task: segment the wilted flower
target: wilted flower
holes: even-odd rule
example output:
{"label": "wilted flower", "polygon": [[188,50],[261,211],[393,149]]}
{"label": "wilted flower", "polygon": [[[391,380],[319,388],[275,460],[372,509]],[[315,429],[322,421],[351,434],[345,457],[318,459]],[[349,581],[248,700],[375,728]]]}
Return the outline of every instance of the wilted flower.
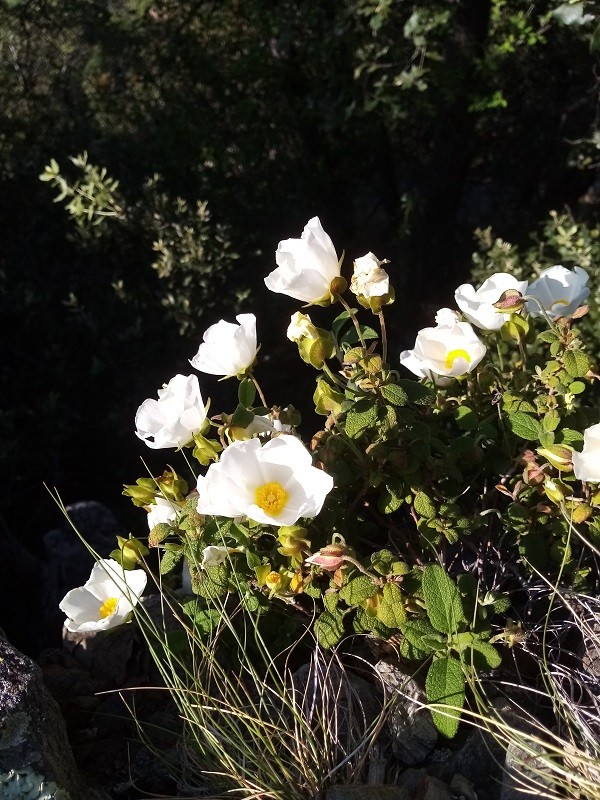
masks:
{"label": "wilted flower", "polygon": [[[566,316],[571,316],[587,297],[591,289],[586,286],[589,276],[581,267],[577,266],[573,270],[569,270],[559,264],[546,270],[529,286],[528,294],[534,296],[541,304],[550,318],[555,319]],[[527,311],[533,316],[540,316],[542,312],[535,301],[531,300],[527,302]]]}
{"label": "wilted flower", "polygon": [[158,391],[158,400],[148,399],[138,408],[135,419],[136,435],[146,442],[148,446],[154,449],[183,446],[192,440],[193,436],[201,430],[206,418],[206,410],[203,402],[197,377],[177,375]]}
{"label": "wilted flower", "polygon": [[257,353],[256,318],[254,314],[242,314],[235,316],[239,324],[231,323],[222,320],[208,328],[203,336],[203,342],[200,346],[197,353],[190,362],[195,369],[205,373],[229,377],[242,374],[253,364]]}
{"label": "wilted flower", "polygon": [[178,510],[171,501],[163,497],[156,497],[155,502],[150,505],[148,512],[148,524],[150,531],[157,525],[163,523],[169,523],[175,521],[177,517]]}
{"label": "wilted flower", "polygon": [[279,242],[276,257],[277,268],[265,278],[265,284],[269,290],[287,295],[305,303],[317,303],[326,299],[329,295],[332,281],[340,276],[340,267],[337,255],[331,239],[323,229],[318,217],[314,217],[306,224],[300,239],[290,239]]}
{"label": "wilted flower", "polygon": [[227,560],[229,549],[225,546],[218,546],[210,545],[205,547],[202,553],[202,561],[199,567],[204,570],[210,567],[218,566]]}
{"label": "wilted flower", "polygon": [[435,319],[436,325],[440,325],[451,326],[461,321],[459,314],[453,310],[448,308],[442,308],[437,311],[435,315]]}
{"label": "wilted flower", "polygon": [[389,294],[390,290],[389,281],[389,276],[386,271],[382,269],[381,264],[388,263],[387,260],[380,260],[372,253],[370,252],[364,256],[359,258],[354,261],[354,270],[350,285],[350,289],[357,297],[361,297],[367,300],[377,297],[382,297]]}
{"label": "wilted flower", "polygon": [[313,339],[318,337],[318,330],[313,324],[309,316],[300,312],[297,312],[292,315],[286,334],[289,340],[296,343],[305,338]]}
{"label": "wilted flower", "polygon": [[225,449],[219,462],[210,466],[205,477],[200,477],[198,481],[199,496],[197,510],[200,514],[209,514],[235,518],[245,516],[256,522],[279,525],[292,525],[301,517],[314,517],[320,512],[326,496],[333,487],[333,480],[330,475],[312,466],[311,454],[298,439],[290,435],[284,434],[271,440],[262,447],[258,439],[234,442]]}
{"label": "wilted flower", "polygon": [[403,351],[400,356],[400,363],[419,377],[427,377],[442,385],[450,378],[458,377],[472,371],[486,354],[486,347],[477,336],[469,323],[459,322],[452,325],[440,325],[423,329],[418,333],[413,350]]}
{"label": "wilted flower", "polygon": [[94,565],[90,577],[84,586],[76,588],[68,592],[58,606],[68,616],[64,624],[68,631],[74,633],[104,630],[118,626],[126,621],[134,606],[139,600],[147,582],[146,571],[139,569],[126,571],[113,559],[101,559]]}
{"label": "wilted flower", "polygon": [[527,281],[519,281],[513,276],[507,273],[495,273],[487,279],[477,290],[470,284],[463,284],[456,289],[455,294],[456,303],[469,322],[485,330],[499,330],[504,322],[509,318],[510,314],[501,313],[494,305],[508,289],[514,290],[523,294],[527,291]]}
{"label": "wilted flower", "polygon": [[573,451],[572,456],[573,470],[576,478],[583,481],[596,483],[600,482],[600,423],[591,426],[584,430],[584,442],[582,451],[580,453]]}

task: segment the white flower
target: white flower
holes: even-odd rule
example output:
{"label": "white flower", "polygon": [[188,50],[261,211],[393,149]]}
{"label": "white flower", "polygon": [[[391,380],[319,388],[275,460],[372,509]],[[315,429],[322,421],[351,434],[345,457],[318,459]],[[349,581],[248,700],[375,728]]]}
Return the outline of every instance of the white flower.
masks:
{"label": "white flower", "polygon": [[297,312],[292,315],[286,334],[288,339],[293,342],[298,342],[304,338],[308,338],[313,339],[318,337],[318,332],[311,320],[309,316],[300,312]]}
{"label": "white flower", "polygon": [[210,567],[218,566],[227,560],[229,549],[225,546],[216,546],[210,545],[205,547],[202,553],[202,561],[199,567],[204,570]]}
{"label": "white flower", "polygon": [[200,346],[197,353],[190,362],[195,369],[205,373],[229,377],[241,374],[253,364],[257,353],[256,318],[254,314],[242,314],[235,316],[239,324],[231,323],[222,320],[208,328],[203,336],[203,342]]}
{"label": "white flower", "polygon": [[385,270],[381,268],[381,264],[388,262],[384,261],[380,261],[373,253],[370,252],[364,256],[359,258],[354,261],[354,270],[350,285],[350,290],[356,295],[369,299],[375,297],[381,297],[389,294],[389,276]]}
{"label": "white flower", "polygon": [[477,290],[470,284],[463,284],[456,289],[455,294],[456,303],[469,322],[484,330],[499,330],[504,322],[509,319],[510,314],[498,311],[493,304],[497,302],[505,291],[514,289],[524,295],[527,290],[527,281],[519,281],[513,276],[507,273],[495,273],[487,279]]}
{"label": "white flower", "polygon": [[[582,268],[577,266],[571,271],[560,265],[556,265],[546,270],[529,286],[528,294],[537,298],[551,319],[572,315],[575,311],[587,297],[590,291],[586,284],[589,276]],[[526,306],[528,312],[535,317],[540,316],[541,312],[538,305],[535,301],[529,300]]]}
{"label": "white flower", "polygon": [[138,408],[135,419],[136,435],[146,442],[148,446],[154,449],[173,447],[180,447],[190,442],[194,435],[200,431],[206,418],[206,410],[203,402],[197,377],[177,375],[158,391],[158,400],[148,399]]}
{"label": "white flower", "polygon": [[584,443],[581,453],[574,451],[572,455],[573,470],[576,478],[583,481],[598,483],[600,482],[600,423],[591,426],[584,431]]}
{"label": "white flower", "polygon": [[154,503],[150,505],[148,513],[148,524],[150,531],[157,525],[163,523],[169,523],[176,520],[178,511],[171,501],[163,497],[157,497]]}
{"label": "white flower", "polygon": [[436,325],[440,325],[451,326],[461,321],[460,316],[457,312],[451,309],[447,308],[442,308],[437,311],[435,318]]}
{"label": "white flower", "polygon": [[305,303],[316,303],[325,299],[329,294],[331,282],[340,275],[340,267],[335,249],[329,235],[323,230],[318,217],[314,217],[306,224],[300,239],[290,239],[279,242],[276,254],[276,262],[278,267],[265,278],[265,284],[269,290],[287,295]]}
{"label": "white flower", "polygon": [[457,377],[472,371],[486,354],[486,347],[477,336],[469,323],[460,322],[452,325],[440,325],[423,329],[418,333],[413,350],[403,351],[400,356],[401,363],[419,377],[428,377],[443,385],[440,379]]}
{"label": "white flower", "polygon": [[326,496],[333,487],[333,478],[323,471],[312,466],[311,454],[297,438],[291,435],[283,434],[271,440],[262,447],[258,439],[234,442],[225,449],[219,462],[210,466],[205,477],[200,477],[198,481],[199,497],[197,507],[198,513],[216,515],[234,518],[245,516],[257,522],[282,526],[292,525],[301,517],[314,517],[320,512]]}
{"label": "white flower", "polygon": [[148,580],[145,571],[141,569],[125,570],[114,559],[101,559],[94,565],[90,577],[84,586],[69,591],[58,606],[68,616],[64,624],[68,631],[75,633],[104,630],[115,627],[123,623],[139,600]]}

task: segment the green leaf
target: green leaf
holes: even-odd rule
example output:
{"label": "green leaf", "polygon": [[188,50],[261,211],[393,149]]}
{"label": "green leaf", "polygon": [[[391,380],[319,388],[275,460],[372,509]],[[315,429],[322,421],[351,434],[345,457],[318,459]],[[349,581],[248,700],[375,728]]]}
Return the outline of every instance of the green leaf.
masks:
{"label": "green leaf", "polygon": [[436,392],[430,388],[422,384],[409,379],[399,379],[395,384],[404,390],[408,397],[409,401],[417,405],[432,405],[436,399]]}
{"label": "green leaf", "polygon": [[417,492],[415,496],[413,505],[416,512],[420,516],[426,519],[432,519],[436,517],[437,512],[433,503],[426,493],[422,492]]}
{"label": "green leaf", "polygon": [[491,669],[496,669],[501,665],[502,661],[501,655],[495,647],[488,642],[478,639],[471,642],[471,648],[479,653],[483,658],[487,667]]}
{"label": "green leaf", "polygon": [[424,638],[436,634],[435,630],[428,620],[422,619],[414,619],[401,626],[403,637],[400,647],[400,655],[409,660],[422,660],[428,656],[433,650],[431,646]]}
{"label": "green leaf", "polygon": [[529,414],[519,411],[510,414],[507,419],[508,425],[512,432],[521,438],[534,441],[539,439],[542,432],[542,428],[540,422]]}
{"label": "green leaf", "polygon": [[430,666],[426,679],[426,692],[428,701],[433,704],[439,704],[445,706],[444,710],[431,709],[432,719],[438,731],[447,738],[453,738],[457,731],[462,708],[465,700],[465,680],[460,662],[449,656],[434,660]]}
{"label": "green leaf", "polygon": [[345,432],[351,438],[355,438],[361,434],[364,430],[375,425],[378,417],[377,412],[377,404],[375,400],[370,398],[365,397],[358,400],[346,414],[345,425]]}
{"label": "green leaf", "polygon": [[230,569],[228,564],[224,563],[219,565],[207,568],[203,570],[199,569],[195,570],[192,574],[192,591],[201,597],[208,599],[213,599],[224,595],[228,592]]}
{"label": "green leaf", "polygon": [[238,400],[240,405],[246,408],[249,408],[253,406],[256,396],[256,388],[253,382],[250,378],[244,378],[240,383],[238,389]]}
{"label": "green leaf", "polygon": [[577,378],[585,376],[592,366],[592,360],[587,354],[580,350],[573,350],[565,352],[563,359],[564,367],[571,377]]}
{"label": "green leaf", "polygon": [[209,609],[202,607],[197,598],[193,598],[182,603],[183,612],[192,619],[195,631],[205,634],[209,634],[215,630],[219,623],[222,615],[219,610],[213,608]]}
{"label": "green leaf", "polygon": [[583,382],[579,380],[574,380],[569,386],[569,392],[576,395],[585,392],[586,386]]}
{"label": "green leaf", "polygon": [[397,484],[386,484],[381,490],[377,502],[377,507],[379,512],[385,514],[390,514],[397,510],[404,502],[404,488],[401,482]]}
{"label": "green leaf", "polygon": [[406,621],[406,612],[401,591],[398,585],[394,583],[386,583],[383,588],[382,596],[379,601],[377,609],[377,618],[386,625],[389,629],[399,629]]}
{"label": "green leaf", "polygon": [[348,582],[340,591],[340,598],[346,602],[350,606],[360,605],[372,597],[377,591],[377,587],[370,578],[365,575],[359,575]]}
{"label": "green leaf", "polygon": [[316,621],[314,627],[316,637],[319,644],[326,649],[332,648],[341,640],[344,635],[344,629],[343,614],[336,610],[335,614],[330,611],[323,611]]}
{"label": "green leaf", "polygon": [[466,621],[459,591],[456,585],[450,578],[442,567],[434,564],[426,566],[423,571],[422,588],[427,611],[430,622],[438,631],[449,634],[456,631],[460,622]]}
{"label": "green leaf", "polygon": [[560,443],[563,444],[583,441],[583,434],[579,431],[572,429],[566,428],[562,428],[559,432]]}
{"label": "green leaf", "polygon": [[478,427],[478,420],[477,416],[469,406],[459,406],[455,412],[455,420],[460,428],[465,431],[472,431]]}
{"label": "green leaf", "polygon": [[251,424],[254,421],[255,415],[252,411],[248,410],[243,404],[238,404],[234,413],[231,419],[231,426],[235,428],[245,428]]}
{"label": "green leaf", "polygon": [[161,575],[166,575],[173,571],[183,556],[183,552],[180,548],[179,550],[171,550],[165,551],[160,561],[160,567],[159,571]]}
{"label": "green leaf", "polygon": [[403,388],[396,384],[388,384],[380,387],[380,392],[385,399],[394,405],[399,406],[404,406],[408,404],[409,400],[407,393],[405,392]]}

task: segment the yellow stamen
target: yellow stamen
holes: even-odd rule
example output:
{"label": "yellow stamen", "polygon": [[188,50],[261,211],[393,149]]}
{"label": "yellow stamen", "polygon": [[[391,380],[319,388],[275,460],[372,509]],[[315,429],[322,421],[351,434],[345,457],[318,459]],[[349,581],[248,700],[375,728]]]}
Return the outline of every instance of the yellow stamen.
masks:
{"label": "yellow stamen", "polygon": [[118,599],[114,597],[109,598],[100,606],[99,613],[100,618],[103,619],[109,616],[115,612],[118,603]]}
{"label": "yellow stamen", "polygon": [[564,305],[565,306],[569,304],[569,301],[565,299],[558,299],[554,301],[553,302],[546,310],[550,311],[551,310],[556,306],[560,305]]}
{"label": "yellow stamen", "polygon": [[264,512],[271,516],[278,516],[287,504],[289,496],[280,483],[276,482],[269,482],[258,487],[255,492],[255,502]]}
{"label": "yellow stamen", "polygon": [[456,359],[461,358],[465,360],[469,365],[470,361],[470,357],[468,352],[462,349],[456,349],[448,352],[445,362],[446,369],[450,370],[453,366]]}

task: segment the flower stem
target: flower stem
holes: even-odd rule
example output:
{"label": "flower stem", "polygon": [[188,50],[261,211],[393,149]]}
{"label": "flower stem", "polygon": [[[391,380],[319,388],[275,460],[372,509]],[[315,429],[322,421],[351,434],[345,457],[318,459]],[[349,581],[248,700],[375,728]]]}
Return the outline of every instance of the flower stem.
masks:
{"label": "flower stem", "polygon": [[264,395],[260,386],[258,382],[253,373],[249,373],[249,377],[251,378],[260,398],[262,404],[264,408],[269,408]]}
{"label": "flower stem", "polygon": [[382,360],[385,365],[387,362],[387,351],[388,347],[387,340],[387,334],[384,316],[383,311],[379,311],[378,315],[381,329],[382,355]]}
{"label": "flower stem", "polygon": [[342,297],[341,295],[337,294],[335,296],[340,302],[348,314],[353,323],[359,339],[361,343],[362,347],[366,349],[366,344],[361,331],[360,326],[353,311],[346,301]]}
{"label": "flower stem", "polygon": [[337,385],[341,387],[341,388],[345,390],[346,386],[342,380],[337,376],[333,373],[329,366],[324,362],[322,369],[325,374]]}
{"label": "flower stem", "polygon": [[534,301],[537,305],[542,315],[545,319],[552,330],[558,332],[557,327],[549,316],[546,310],[543,306],[540,300],[536,297],[532,295],[524,295],[522,300],[530,301]]}

